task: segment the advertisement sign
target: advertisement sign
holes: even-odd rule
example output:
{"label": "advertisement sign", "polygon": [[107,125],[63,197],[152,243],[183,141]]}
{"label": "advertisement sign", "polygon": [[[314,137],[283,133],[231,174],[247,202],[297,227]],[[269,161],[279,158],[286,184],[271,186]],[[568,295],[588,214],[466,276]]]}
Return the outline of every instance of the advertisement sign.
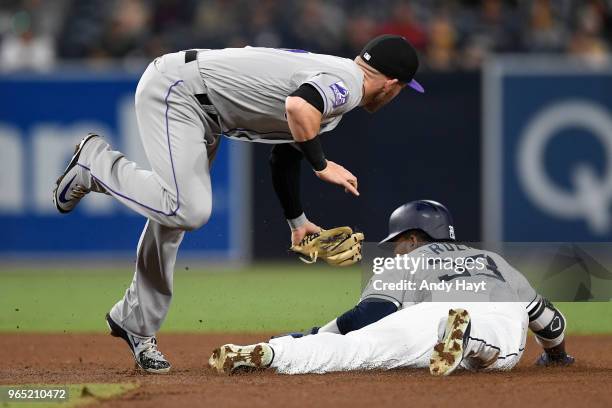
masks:
{"label": "advertisement sign", "polygon": [[496,59],[487,65],[484,74],[483,93],[484,124],[483,135],[483,229],[485,241],[612,241],[611,201],[612,197],[612,92],[612,66],[588,66],[575,61],[562,58],[547,60],[522,57]]}

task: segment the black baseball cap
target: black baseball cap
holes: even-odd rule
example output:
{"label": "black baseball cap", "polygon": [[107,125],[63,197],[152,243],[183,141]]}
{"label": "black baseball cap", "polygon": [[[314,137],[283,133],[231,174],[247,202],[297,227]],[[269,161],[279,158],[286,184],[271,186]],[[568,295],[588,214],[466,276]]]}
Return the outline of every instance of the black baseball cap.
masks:
{"label": "black baseball cap", "polygon": [[361,51],[360,56],[366,63],[388,77],[399,80],[406,83],[417,92],[424,93],[424,88],[413,78],[418,69],[419,63],[417,52],[414,48],[404,37],[396,35],[385,34],[377,37],[369,41]]}

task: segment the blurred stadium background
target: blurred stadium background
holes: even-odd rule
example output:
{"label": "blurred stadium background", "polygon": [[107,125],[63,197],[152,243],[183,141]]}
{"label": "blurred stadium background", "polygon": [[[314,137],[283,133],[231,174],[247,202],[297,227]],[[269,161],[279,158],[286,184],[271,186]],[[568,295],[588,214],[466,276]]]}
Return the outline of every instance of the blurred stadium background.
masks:
{"label": "blurred stadium background", "polygon": [[[51,204],[51,188],[77,141],[88,131],[100,132],[130,158],[145,164],[133,113],[133,93],[140,74],[153,57],[180,49],[255,46],[298,48],[352,58],[370,37],[384,32],[406,36],[419,50],[423,61],[418,76],[427,91],[424,95],[406,92],[375,116],[359,111],[348,114],[336,131],[322,138],[327,154],[359,176],[361,196],[356,200],[304,172],[302,192],[309,217],[324,226],[350,225],[362,230],[372,242],[385,235],[388,213],[404,201],[427,197],[447,204],[455,216],[457,237],[465,241],[611,241],[612,157],[612,1],[543,0],[535,1],[469,0],[460,1],[266,0],[1,0],[0,7],[0,269],[0,330],[102,330],[100,318],[127,286],[136,244],[144,221],[107,197],[91,197],[71,216],[59,216]],[[304,270],[287,252],[289,233],[270,183],[267,146],[248,145],[225,140],[213,170],[214,210],[209,225],[185,237],[177,270],[177,298],[167,327],[180,330],[259,330],[290,329],[325,319],[353,304],[359,292],[358,271],[345,271],[335,276],[325,269]],[[228,323],[225,314],[214,314],[211,308],[225,301],[225,287],[245,310],[244,321]],[[272,285],[281,285],[277,295],[267,297],[265,308],[253,298]],[[298,318],[279,315],[278,304],[287,304],[295,311],[309,311]],[[229,270],[251,270],[254,281],[240,275],[216,273]],[[44,309],[56,311],[52,317],[39,314]],[[82,308],[75,318],[74,304]]]}

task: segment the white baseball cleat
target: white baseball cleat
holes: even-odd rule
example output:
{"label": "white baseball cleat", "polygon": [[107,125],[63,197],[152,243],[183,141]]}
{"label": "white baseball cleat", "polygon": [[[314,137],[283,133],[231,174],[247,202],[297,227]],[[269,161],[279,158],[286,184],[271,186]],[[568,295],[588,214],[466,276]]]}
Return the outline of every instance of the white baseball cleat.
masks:
{"label": "white baseball cleat", "polygon": [[243,369],[247,371],[251,370],[262,369],[269,367],[274,357],[274,351],[270,345],[266,343],[260,343],[252,345],[242,346],[231,344],[224,345],[214,350],[209,360],[209,367],[215,370],[219,373],[226,374],[230,374],[234,373],[238,370]]}
{"label": "white baseball cleat", "polygon": [[67,213],[73,210],[80,200],[91,191],[92,183],[90,174],[88,170],[81,167],[77,163],[85,145],[93,139],[101,137],[94,134],[88,134],[76,147],[73,155],[67,167],[57,180],[53,192],[53,202],[57,209],[61,213]]}
{"label": "white baseball cleat", "polygon": [[459,308],[455,309],[450,309],[446,323],[446,327],[442,339],[434,346],[430,361],[430,373],[435,376],[446,376],[450,374],[459,366],[463,359],[468,337],[470,329],[470,318],[469,313],[464,309]]}

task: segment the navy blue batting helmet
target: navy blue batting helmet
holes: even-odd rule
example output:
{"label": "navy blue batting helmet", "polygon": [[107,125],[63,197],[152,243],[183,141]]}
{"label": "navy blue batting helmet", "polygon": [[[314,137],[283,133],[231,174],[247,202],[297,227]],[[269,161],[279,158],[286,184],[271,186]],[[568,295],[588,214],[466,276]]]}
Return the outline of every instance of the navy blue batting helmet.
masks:
{"label": "navy blue batting helmet", "polygon": [[409,230],[421,230],[436,240],[455,240],[455,235],[452,217],[448,209],[443,205],[435,201],[429,200],[417,200],[405,204],[394,210],[389,219],[389,235],[379,243],[381,244],[392,241],[403,233]]}

